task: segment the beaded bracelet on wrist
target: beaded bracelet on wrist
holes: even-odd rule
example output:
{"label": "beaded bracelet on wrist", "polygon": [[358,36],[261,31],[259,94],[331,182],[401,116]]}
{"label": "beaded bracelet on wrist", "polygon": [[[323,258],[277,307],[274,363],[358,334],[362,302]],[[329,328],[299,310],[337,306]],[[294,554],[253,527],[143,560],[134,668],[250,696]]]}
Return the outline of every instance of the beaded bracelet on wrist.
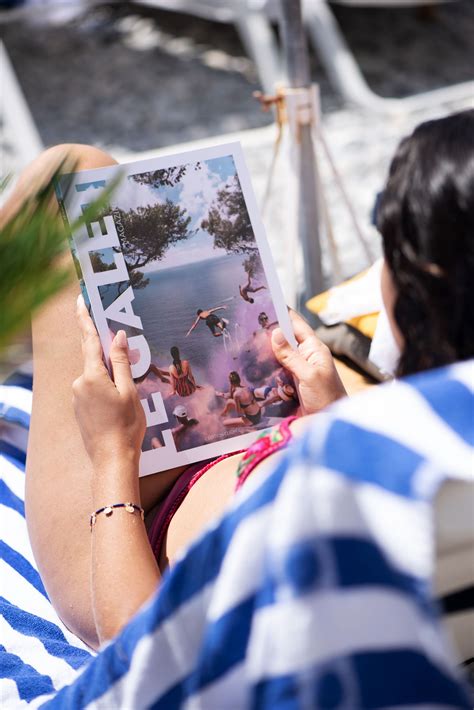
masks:
{"label": "beaded bracelet on wrist", "polygon": [[110,517],[113,513],[115,509],[122,508],[128,513],[132,514],[136,511],[140,513],[142,520],[144,520],[144,509],[140,506],[136,504],[130,502],[120,503],[113,504],[100,508],[94,512],[90,516],[90,529],[95,525],[98,514],[104,513],[106,517]]}

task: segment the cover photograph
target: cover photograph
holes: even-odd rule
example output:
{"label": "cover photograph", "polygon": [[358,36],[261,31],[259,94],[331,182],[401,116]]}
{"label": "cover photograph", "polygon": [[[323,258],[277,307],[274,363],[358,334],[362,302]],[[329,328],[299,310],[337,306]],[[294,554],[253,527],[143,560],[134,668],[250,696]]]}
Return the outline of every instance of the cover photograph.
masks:
{"label": "cover photograph", "polygon": [[121,328],[127,333],[132,372],[147,421],[140,462],[140,476],[240,450],[254,441],[256,433],[299,411],[298,393],[291,377],[274,358],[271,345],[271,330],[279,325],[293,345],[294,337],[239,144],[232,144],[62,176],[56,189],[64,217],[71,224],[108,189],[109,195],[94,222],[87,223],[74,233],[71,246],[83,293],[99,334],[107,360],[113,335]]}

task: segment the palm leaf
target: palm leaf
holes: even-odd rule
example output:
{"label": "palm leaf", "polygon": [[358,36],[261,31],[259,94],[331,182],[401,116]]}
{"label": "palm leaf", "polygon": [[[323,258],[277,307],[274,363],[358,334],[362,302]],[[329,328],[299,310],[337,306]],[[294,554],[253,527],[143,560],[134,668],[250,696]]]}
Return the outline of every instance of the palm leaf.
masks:
{"label": "palm leaf", "polygon": [[69,248],[70,235],[80,228],[84,223],[93,221],[110,198],[111,193],[115,187],[116,181],[96,200],[72,226],[66,225],[60,213],[53,206],[55,198],[55,182],[64,170],[64,164],[60,164],[52,179],[33,196],[25,201],[13,217],[3,226],[0,238],[0,362],[8,358],[8,349],[14,346],[14,342],[30,323],[31,316],[53,296],[59,292],[71,279],[72,271],[69,266],[61,266],[60,258]]}

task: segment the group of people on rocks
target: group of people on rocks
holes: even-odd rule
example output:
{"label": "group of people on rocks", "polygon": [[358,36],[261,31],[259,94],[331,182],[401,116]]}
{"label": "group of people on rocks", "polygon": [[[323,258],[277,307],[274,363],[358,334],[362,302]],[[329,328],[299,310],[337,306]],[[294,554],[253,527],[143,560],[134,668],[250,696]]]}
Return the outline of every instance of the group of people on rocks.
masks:
{"label": "group of people on rocks", "polygon": [[[297,401],[296,390],[292,384],[284,381],[280,374],[257,387],[252,387],[244,383],[240,373],[234,370],[228,374],[229,392],[215,390],[216,396],[227,400],[221,414],[224,427],[244,426],[255,427],[260,424],[266,407],[284,402]],[[151,373],[158,377],[162,382],[170,385],[170,396],[189,397],[197,390],[203,389],[204,385],[197,383],[189,360],[182,358],[178,346],[174,344],[169,351],[173,361],[167,370],[163,369],[152,363],[147,373],[141,380]],[[188,337],[202,322],[208,327],[213,337],[231,337],[228,329],[229,319],[218,312],[227,310],[227,305],[222,304],[211,308],[197,310],[195,320],[184,337]],[[173,413],[178,423],[173,433],[179,435],[189,427],[199,423],[196,418],[190,417],[186,407],[182,403],[174,408]],[[250,274],[245,285],[239,285],[239,292],[242,299],[250,304],[254,303],[255,299],[248,295],[267,289],[266,285],[253,285]],[[271,321],[266,312],[262,310],[257,317],[260,332],[271,334],[271,330],[279,324],[277,320]],[[234,410],[234,417],[228,415]],[[258,331],[253,332],[254,337]]]}

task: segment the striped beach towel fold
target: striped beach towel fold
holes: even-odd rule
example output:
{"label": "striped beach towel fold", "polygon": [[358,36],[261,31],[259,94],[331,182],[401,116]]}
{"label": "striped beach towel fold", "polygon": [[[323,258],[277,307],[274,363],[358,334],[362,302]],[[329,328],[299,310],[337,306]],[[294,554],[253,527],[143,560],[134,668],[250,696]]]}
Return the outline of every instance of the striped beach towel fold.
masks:
{"label": "striped beach towel fold", "polygon": [[29,541],[25,518],[24,501],[26,451],[32,398],[32,380],[30,376],[17,373],[0,390],[0,593],[0,706],[7,710],[32,703],[35,707],[46,697],[54,696],[59,688],[73,681],[77,676],[80,668],[92,658],[92,652],[78,639],[65,628],[50,603],[36,567]]}
{"label": "striped beach towel fold", "polygon": [[2,536],[2,614],[0,694],[5,707],[89,708],[202,708],[206,710],[233,708],[300,708],[361,710],[367,708],[465,708],[472,707],[430,591],[434,557],[431,500],[444,479],[473,480],[473,362],[428,373],[396,384],[382,387],[341,403],[315,418],[309,430],[288,449],[273,472],[249,480],[224,516],[213,524],[187,551],[163,581],[155,596],[116,639],[95,656],[63,627],[46,597],[28,542],[23,509],[24,457],[31,393],[21,387],[0,387],[0,496]]}

